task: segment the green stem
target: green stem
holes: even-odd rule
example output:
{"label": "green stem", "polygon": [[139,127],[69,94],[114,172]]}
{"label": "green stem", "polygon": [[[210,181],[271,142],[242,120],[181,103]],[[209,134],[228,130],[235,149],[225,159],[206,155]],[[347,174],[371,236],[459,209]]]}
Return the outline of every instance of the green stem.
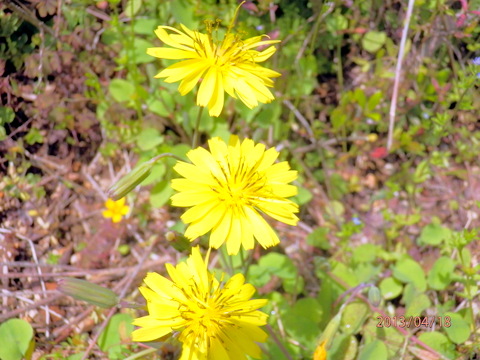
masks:
{"label": "green stem", "polygon": [[266,329],[269,334],[274,342],[276,343],[279,349],[288,360],[293,360],[293,358],[290,354],[287,349],[282,342],[273,329],[270,324],[266,324]]}
{"label": "green stem", "polygon": [[343,41],[343,34],[341,38],[340,36],[337,42],[336,52],[337,60],[337,78],[340,89],[341,90],[343,90],[344,83],[343,72],[343,65],[341,53],[342,39]]}
{"label": "green stem", "polygon": [[[475,295],[471,293],[471,286],[475,284],[475,282],[470,274],[469,274],[464,271],[465,276],[466,274],[465,290],[468,296],[468,299],[471,319],[472,323],[471,325],[473,336],[476,337],[477,333],[475,317],[473,305],[473,299]],[[462,252],[463,249],[460,247],[457,249],[459,256],[461,264],[465,267],[467,266],[464,261],[464,260]]]}
{"label": "green stem", "polygon": [[[225,253],[226,249],[225,251],[226,246],[224,246],[218,251],[219,253],[223,263],[229,274],[230,275],[232,275],[234,271],[233,270],[233,265],[231,262],[231,256],[226,255]],[[227,260],[227,256],[228,257],[230,261]]]}
{"label": "green stem", "polygon": [[250,264],[251,266],[252,259],[251,252],[248,252],[245,257],[245,252],[243,248],[242,246],[240,249],[241,258],[243,273],[246,279],[248,276],[248,272]]}
{"label": "green stem", "polygon": [[198,146],[199,128],[201,118],[204,107],[199,107],[199,111],[197,117],[195,125],[194,132],[192,140],[192,149],[196,148]]}
{"label": "green stem", "polygon": [[124,359],[127,360],[132,360],[136,359],[141,358],[146,355],[156,352],[158,350],[155,348],[149,348],[139,352],[132,355],[127,358]]}

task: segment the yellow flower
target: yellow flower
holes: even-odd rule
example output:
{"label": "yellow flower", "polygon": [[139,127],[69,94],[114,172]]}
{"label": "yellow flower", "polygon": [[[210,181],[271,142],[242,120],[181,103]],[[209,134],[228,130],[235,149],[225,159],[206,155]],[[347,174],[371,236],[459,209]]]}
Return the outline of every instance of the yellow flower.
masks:
{"label": "yellow flower", "polygon": [[140,287],[140,291],[147,301],[148,315],[134,320],[133,324],[140,327],[132,333],[133,341],[152,341],[170,335],[178,336],[178,340],[183,343],[182,360],[245,359],[245,354],[257,359],[261,357],[261,350],[255,342],[265,342],[268,336],[259,326],[266,325],[267,315],[257,310],[268,302],[263,299],[250,299],[256,289],[250,284],[246,284],[243,274],[236,274],[225,283],[220,283],[207,269],[198,247],[195,247],[186,262],[180,263],[175,267],[166,263],[167,271],[172,281],[156,273],[148,273],[144,281],[147,287]]}
{"label": "yellow flower", "polygon": [[113,200],[109,198],[105,203],[106,210],[103,211],[103,217],[112,219],[112,222],[117,223],[121,221],[123,216],[127,214],[129,210],[130,209],[128,205],[125,205],[125,198],[122,198],[116,201]]}
{"label": "yellow flower", "polygon": [[314,353],[313,360],[326,360],[327,356],[327,352],[325,348],[326,344],[326,342],[324,341],[320,344],[319,344]]}
{"label": "yellow flower", "polygon": [[191,30],[181,24],[182,31],[168,26],[159,26],[155,33],[162,42],[171,47],[159,47],[147,49],[147,54],[158,58],[165,59],[183,60],[168,67],[154,77],[159,78],[164,78],[167,83],[181,82],[178,89],[182,96],[186,94],[203,78],[199,88],[196,101],[198,106],[208,107],[210,116],[219,116],[223,108],[225,91],[234,98],[238,98],[250,109],[256,107],[260,103],[270,103],[275,98],[268,88],[273,86],[272,78],[280,76],[281,74],[257,64],[265,61],[275,53],[276,49],[272,45],[261,52],[253,49],[263,46],[278,43],[280,40],[262,40],[263,36],[258,36],[243,40],[237,35],[230,32],[233,26],[233,19],[222,41],[218,41],[213,33],[217,30],[218,23],[207,22],[207,34]]}
{"label": "yellow flower", "polygon": [[172,196],[172,205],[182,207],[191,207],[181,217],[185,223],[190,224],[185,233],[186,238],[192,240],[212,230],[210,238],[210,246],[217,249],[226,241],[228,254],[237,254],[242,244],[246,250],[254,248],[254,238],[265,248],[278,244],[280,239],[258,211],[261,211],[275,219],[290,225],[297,225],[298,205],[286,198],[297,194],[297,187],[287,184],[296,179],[298,172],[291,170],[287,161],[274,164],[279,154],[274,148],[266,150],[264,144],[255,144],[251,139],[245,139],[241,144],[237,136],[232,136],[228,145],[217,137],[208,141],[210,152],[200,147],[188,152],[187,156],[194,164],[178,161],[174,168],[184,179],[172,179],[172,188],[180,192]]}

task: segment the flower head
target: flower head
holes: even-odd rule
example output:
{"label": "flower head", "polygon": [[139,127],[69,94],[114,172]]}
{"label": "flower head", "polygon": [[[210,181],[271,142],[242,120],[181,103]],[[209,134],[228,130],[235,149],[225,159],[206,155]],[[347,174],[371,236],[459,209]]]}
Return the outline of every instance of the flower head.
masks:
{"label": "flower head", "polygon": [[327,356],[327,352],[325,348],[326,344],[326,342],[324,341],[320,344],[319,344],[315,350],[313,357],[313,360],[326,360]]}
{"label": "flower head", "polygon": [[207,34],[191,30],[181,24],[182,31],[168,26],[159,26],[155,32],[159,39],[170,47],[159,47],[147,49],[147,54],[162,59],[183,60],[168,67],[154,77],[159,78],[164,78],[167,83],[181,82],[178,89],[183,96],[191,91],[202,77],[196,100],[198,106],[208,107],[210,116],[219,116],[223,108],[225,91],[234,98],[238,98],[250,109],[256,107],[260,103],[270,103],[275,98],[267,87],[273,87],[272,78],[282,75],[257,64],[263,62],[272,56],[276,50],[272,45],[261,51],[254,49],[259,47],[278,43],[278,40],[262,40],[263,36],[258,36],[243,40],[237,35],[231,32],[233,20],[222,41],[216,40],[216,34],[219,23],[207,22]]}
{"label": "flower head", "polygon": [[122,198],[116,201],[113,200],[109,198],[105,203],[106,210],[102,211],[103,217],[112,219],[112,222],[117,223],[121,221],[123,216],[127,214],[129,210],[130,209],[128,205],[125,205],[125,198]]}
{"label": "flower head", "polygon": [[257,310],[266,304],[267,300],[259,299],[250,299],[256,290],[252,285],[244,283],[245,279],[242,274],[236,274],[225,283],[220,283],[208,270],[202,258],[198,247],[195,247],[187,261],[176,266],[166,265],[170,280],[156,273],[148,273],[144,281],[147,287],[140,287],[141,294],[146,298],[149,315],[136,319],[134,325],[141,327],[132,333],[133,341],[150,341],[174,334],[178,335],[178,340],[184,344],[181,360],[245,359],[245,353],[254,358],[260,358],[261,350],[255,342],[266,342],[267,334],[258,327],[266,324],[267,315]]}
{"label": "flower head", "polygon": [[480,57],[477,57],[472,60],[473,65],[480,66]]}
{"label": "flower head", "polygon": [[217,137],[208,141],[210,152],[200,147],[188,152],[187,156],[194,164],[178,161],[174,168],[183,178],[172,180],[172,188],[180,192],[172,196],[172,205],[182,207],[191,207],[181,217],[185,223],[190,224],[185,233],[186,237],[192,240],[212,230],[210,238],[210,247],[218,248],[226,241],[228,254],[237,254],[241,245],[247,250],[254,248],[254,238],[265,248],[279,244],[278,236],[259,213],[260,211],[280,221],[290,225],[297,225],[298,205],[286,198],[297,194],[296,186],[287,184],[297,178],[297,172],[292,170],[286,161],[274,164],[279,154],[274,148],[266,150],[264,144],[255,144],[250,138],[240,142],[237,136],[232,136],[228,145]]}

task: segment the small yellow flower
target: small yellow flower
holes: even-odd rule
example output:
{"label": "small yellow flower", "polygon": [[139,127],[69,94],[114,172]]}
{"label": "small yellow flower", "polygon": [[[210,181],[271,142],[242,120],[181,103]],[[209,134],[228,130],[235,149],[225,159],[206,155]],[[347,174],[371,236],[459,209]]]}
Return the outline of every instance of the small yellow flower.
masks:
{"label": "small yellow flower", "polygon": [[128,205],[125,205],[125,198],[122,198],[116,201],[113,200],[109,198],[105,203],[106,210],[104,210],[102,214],[104,218],[111,218],[113,223],[117,223],[121,221],[123,216],[124,216],[128,213],[130,209]]}
{"label": "small yellow flower", "polygon": [[258,47],[278,43],[280,40],[262,40],[262,35],[243,40],[237,35],[230,32],[233,26],[233,20],[221,42],[213,34],[218,26],[211,22],[207,22],[207,34],[191,30],[181,24],[182,31],[168,26],[159,26],[155,33],[162,42],[171,47],[159,47],[147,49],[147,54],[158,58],[165,59],[183,60],[168,67],[154,77],[159,78],[164,78],[167,83],[181,82],[178,89],[182,96],[186,94],[202,79],[197,96],[197,106],[208,107],[210,116],[219,116],[224,106],[224,91],[234,98],[238,98],[250,109],[256,107],[260,103],[270,103],[275,98],[268,88],[273,86],[272,78],[280,76],[281,74],[257,64],[265,61],[275,53],[275,47],[271,46],[261,51],[253,50]]}
{"label": "small yellow flower", "polygon": [[209,140],[210,152],[200,147],[188,152],[187,156],[194,164],[179,161],[173,169],[185,178],[172,179],[172,188],[179,192],[171,197],[173,206],[190,207],[180,218],[189,225],[184,236],[192,240],[212,230],[210,238],[210,247],[219,248],[225,241],[229,255],[237,254],[242,244],[246,250],[254,248],[254,238],[265,248],[279,244],[279,239],[275,232],[259,213],[261,211],[277,220],[290,225],[297,225],[298,205],[286,198],[297,194],[297,187],[288,183],[296,179],[298,173],[290,169],[288,162],[275,163],[279,153],[273,148],[266,150],[264,144],[255,144],[250,138],[240,142],[237,136],[231,136],[229,144],[217,137]]}
{"label": "small yellow flower", "polygon": [[221,360],[246,359],[245,354],[257,359],[261,358],[261,349],[255,342],[266,342],[267,334],[259,327],[266,324],[267,315],[257,310],[268,302],[263,299],[250,299],[256,289],[250,284],[246,284],[243,274],[236,274],[225,283],[220,283],[208,269],[197,246],[186,261],[175,266],[166,263],[167,271],[172,281],[156,273],[148,273],[144,281],[147,287],[140,287],[140,291],[147,301],[148,315],[134,320],[133,324],[140,327],[132,333],[132,341],[152,341],[168,336],[178,336],[178,340],[183,343],[182,360]]}
{"label": "small yellow flower", "polygon": [[325,348],[326,344],[326,342],[324,341],[320,344],[319,344],[315,351],[313,356],[313,360],[326,360],[327,356],[327,352]]}

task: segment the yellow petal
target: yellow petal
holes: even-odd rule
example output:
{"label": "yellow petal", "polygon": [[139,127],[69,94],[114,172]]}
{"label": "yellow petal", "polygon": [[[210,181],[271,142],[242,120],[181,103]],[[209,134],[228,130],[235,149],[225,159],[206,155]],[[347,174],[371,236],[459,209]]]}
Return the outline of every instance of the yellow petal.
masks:
{"label": "yellow petal", "polygon": [[246,82],[244,79],[240,79],[236,82],[235,87],[235,91],[238,97],[247,107],[251,109],[257,106],[258,106],[258,102],[252,89]]}
{"label": "yellow petal", "polygon": [[231,229],[232,215],[230,211],[225,211],[223,216],[220,219],[216,227],[213,228],[210,238],[210,247],[217,249],[222,245],[229,236]]}
{"label": "yellow petal", "polygon": [[227,246],[227,251],[229,255],[236,255],[239,251],[241,245],[245,236],[247,235],[247,231],[251,229],[248,228],[242,229],[241,225],[242,225],[239,215],[236,210],[232,215],[231,227],[228,240],[226,244]]}
{"label": "yellow petal", "polygon": [[221,72],[215,72],[215,82],[212,93],[211,98],[208,104],[209,111],[209,115],[215,117],[219,116],[223,108],[224,102],[224,97],[223,78]]}
{"label": "yellow petal", "polygon": [[[185,34],[179,30],[175,28],[167,26],[159,26],[155,31],[155,33],[160,40],[167,45],[175,48],[179,48],[185,50],[189,50],[194,44],[190,37]],[[176,34],[180,36],[175,39],[172,35],[168,33],[165,29],[169,30]],[[186,47],[185,44],[191,45]]]}
{"label": "yellow petal", "polygon": [[254,210],[247,207],[245,207],[245,211],[248,217],[252,227],[254,236],[261,245],[265,248],[277,245],[279,241],[278,237],[267,222]]}
{"label": "yellow petal", "polygon": [[[190,51],[169,48],[159,47],[153,48],[147,48],[146,52],[148,55],[163,59],[173,59],[171,60],[180,59],[184,59],[195,58],[196,54]],[[164,77],[161,72],[157,77]]]}
{"label": "yellow petal", "polygon": [[169,327],[158,326],[156,327],[148,327],[137,329],[132,332],[132,340],[137,342],[152,341],[156,340],[168,334],[172,331]]}
{"label": "yellow petal", "polygon": [[213,93],[215,89],[217,74],[217,70],[216,66],[211,66],[208,70],[199,88],[197,98],[197,105],[205,107],[209,103]]}

